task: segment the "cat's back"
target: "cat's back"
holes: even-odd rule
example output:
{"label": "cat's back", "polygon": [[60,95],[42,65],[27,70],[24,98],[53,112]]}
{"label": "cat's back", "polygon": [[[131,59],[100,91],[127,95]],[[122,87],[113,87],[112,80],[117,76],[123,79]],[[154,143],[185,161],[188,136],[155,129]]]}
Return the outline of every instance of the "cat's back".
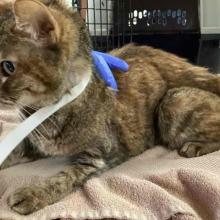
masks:
{"label": "cat's back", "polygon": [[137,46],[130,44],[120,49],[116,49],[110,53],[125,60],[129,65],[129,71],[125,73],[114,71],[115,76],[118,84],[119,90],[116,97],[116,105],[114,117],[118,124],[119,124],[121,136],[120,138],[124,145],[128,146],[132,154],[134,155],[144,150],[144,148],[153,146],[155,142],[154,141],[155,134],[153,129],[154,125],[154,113],[163,97],[169,88],[182,86],[182,81],[175,79],[180,76],[185,77],[185,72],[187,76],[193,74],[197,71],[201,72],[201,74],[207,70],[205,69],[194,66],[189,63],[185,60],[167,52],[146,46]]}
{"label": "cat's back", "polygon": [[[130,68],[128,72],[129,73],[133,73],[134,69],[138,70],[138,66],[140,71],[143,71],[143,69],[154,71],[151,75],[159,74],[159,73],[171,71],[174,73],[177,73],[181,71],[184,71],[189,68],[195,67],[195,66],[191,64],[185,59],[168,52],[148,46],[138,46],[134,44],[129,44],[119,49],[116,49],[110,52],[110,54],[114,55],[123,59],[129,64]],[[133,77],[132,75],[129,77]]]}
{"label": "cat's back", "polygon": [[110,52],[112,54],[125,60],[129,65],[129,71],[123,75],[121,72],[114,71],[119,87],[119,95],[123,95],[129,93],[129,95],[134,95],[134,91],[146,94],[148,96],[158,89],[158,86],[162,92],[165,84],[164,76],[172,78],[175,80],[175,76],[181,73],[189,71],[202,71],[206,72],[207,70],[203,68],[195,66],[186,61],[186,60],[175,55],[164,51],[147,46],[137,46],[133,44],[129,44],[119,49],[114,50]]}

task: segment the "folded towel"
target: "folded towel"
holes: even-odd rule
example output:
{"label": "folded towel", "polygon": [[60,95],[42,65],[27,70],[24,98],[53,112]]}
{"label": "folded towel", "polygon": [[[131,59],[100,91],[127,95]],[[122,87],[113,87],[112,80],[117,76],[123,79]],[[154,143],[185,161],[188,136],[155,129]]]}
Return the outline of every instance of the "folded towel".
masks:
{"label": "folded towel", "polygon": [[0,173],[0,219],[72,219],[103,219],[107,218],[120,219],[173,220],[193,220],[197,219],[220,220],[220,152],[216,152],[202,157],[189,159],[182,158],[176,153],[159,146],[145,152],[141,155],[105,173],[99,177],[95,177],[86,182],[83,187],[65,198],[61,201],[28,216],[21,216],[12,211],[7,205],[7,198],[16,188],[30,184],[37,184],[48,176],[54,174],[60,170],[65,166],[68,166],[68,160],[64,158],[45,159],[26,164],[22,164],[2,171]]}
{"label": "folded towel", "polygon": [[[23,164],[0,171],[0,219],[25,219],[29,220],[34,219],[75,219],[79,220],[90,219],[103,219],[110,218],[114,219],[161,220],[196,220],[194,219],[216,220],[220,220],[220,152],[216,152],[202,157],[189,159],[182,158],[176,153],[159,146],[152,149],[105,173],[99,177],[95,177],[86,182],[82,188],[74,192],[59,202],[43,209],[28,216],[21,216],[11,210],[7,204],[7,197],[18,188],[30,184],[37,184],[49,176],[58,172],[68,165],[68,158],[53,158],[36,161],[31,163]],[[0,111],[0,140],[17,124],[19,120],[14,109],[10,111]]]}

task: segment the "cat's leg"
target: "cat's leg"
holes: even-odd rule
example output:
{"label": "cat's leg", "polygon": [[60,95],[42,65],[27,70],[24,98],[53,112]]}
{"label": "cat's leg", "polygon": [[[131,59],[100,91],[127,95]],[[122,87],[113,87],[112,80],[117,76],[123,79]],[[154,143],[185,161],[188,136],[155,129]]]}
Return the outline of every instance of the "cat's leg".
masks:
{"label": "cat's leg", "polygon": [[158,124],[160,136],[162,143],[173,149],[177,149],[181,156],[192,157],[199,156],[216,151],[220,149],[220,98],[213,94],[202,90],[186,87],[169,90],[160,104],[158,114]]}
{"label": "cat's leg", "polygon": [[220,150],[220,142],[210,142],[204,143],[206,142],[188,142],[183,145],[183,147],[179,150],[179,154],[182,156],[190,158],[193,157],[197,157]]}
{"label": "cat's leg", "polygon": [[[21,214],[29,214],[42,208],[46,206],[54,203],[60,200],[72,192],[78,187],[82,186],[85,181],[90,177],[95,174],[101,173],[103,171],[109,168],[109,164],[108,153],[101,150],[95,149],[93,150],[87,151],[79,154],[74,157],[72,165],[56,175],[49,178],[42,183],[37,185],[33,185],[19,189],[8,198],[8,203],[11,208],[15,211]],[[116,162],[115,160],[110,166],[115,166]],[[114,161],[117,156],[118,155],[114,156]]]}
{"label": "cat's leg", "polygon": [[12,153],[0,166],[0,170],[6,169],[13,166],[20,164],[29,162],[33,161],[33,158],[25,157],[21,157],[16,154],[14,154]]}
{"label": "cat's leg", "polygon": [[40,158],[43,158],[44,156],[38,152],[30,145],[28,141],[24,141],[15,148],[15,149],[6,159],[0,166],[0,170],[8,168],[12,166],[18,165],[18,164],[30,162]]}
{"label": "cat's leg", "polygon": [[0,166],[0,170],[5,169],[9,167],[13,166],[17,164],[24,163],[30,161],[30,159],[29,158],[25,156],[25,147],[23,143],[16,147],[16,148],[6,159]]}

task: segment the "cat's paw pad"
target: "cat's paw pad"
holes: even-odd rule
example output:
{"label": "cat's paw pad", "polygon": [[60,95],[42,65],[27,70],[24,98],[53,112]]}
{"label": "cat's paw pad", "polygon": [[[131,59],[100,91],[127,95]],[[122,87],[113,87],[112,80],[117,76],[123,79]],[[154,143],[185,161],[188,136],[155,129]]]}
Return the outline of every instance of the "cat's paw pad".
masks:
{"label": "cat's paw pad", "polygon": [[24,215],[30,214],[34,212],[43,208],[48,205],[48,203],[45,198],[45,194],[44,194],[42,189],[41,188],[36,186],[31,186],[33,187],[29,187],[21,188],[19,189],[10,196],[9,196],[8,200],[8,204],[13,211],[14,209],[14,211]]}
{"label": "cat's paw pad", "polygon": [[201,156],[200,152],[201,148],[202,147],[197,144],[192,142],[187,142],[189,143],[184,144],[182,148],[180,149],[179,153],[181,156],[189,158]]}

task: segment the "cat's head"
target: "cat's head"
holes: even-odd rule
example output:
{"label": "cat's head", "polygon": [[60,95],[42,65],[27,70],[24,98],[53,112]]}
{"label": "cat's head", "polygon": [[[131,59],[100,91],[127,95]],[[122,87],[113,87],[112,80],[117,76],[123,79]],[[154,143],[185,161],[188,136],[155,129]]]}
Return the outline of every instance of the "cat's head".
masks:
{"label": "cat's head", "polygon": [[67,90],[76,85],[91,73],[90,46],[89,38],[84,24],[77,14],[67,9],[62,5],[59,10],[59,5],[48,7],[37,0],[16,0],[8,4],[0,3],[0,103],[4,105],[16,103],[19,105],[32,105],[38,107],[42,107],[53,103],[60,99]]}

